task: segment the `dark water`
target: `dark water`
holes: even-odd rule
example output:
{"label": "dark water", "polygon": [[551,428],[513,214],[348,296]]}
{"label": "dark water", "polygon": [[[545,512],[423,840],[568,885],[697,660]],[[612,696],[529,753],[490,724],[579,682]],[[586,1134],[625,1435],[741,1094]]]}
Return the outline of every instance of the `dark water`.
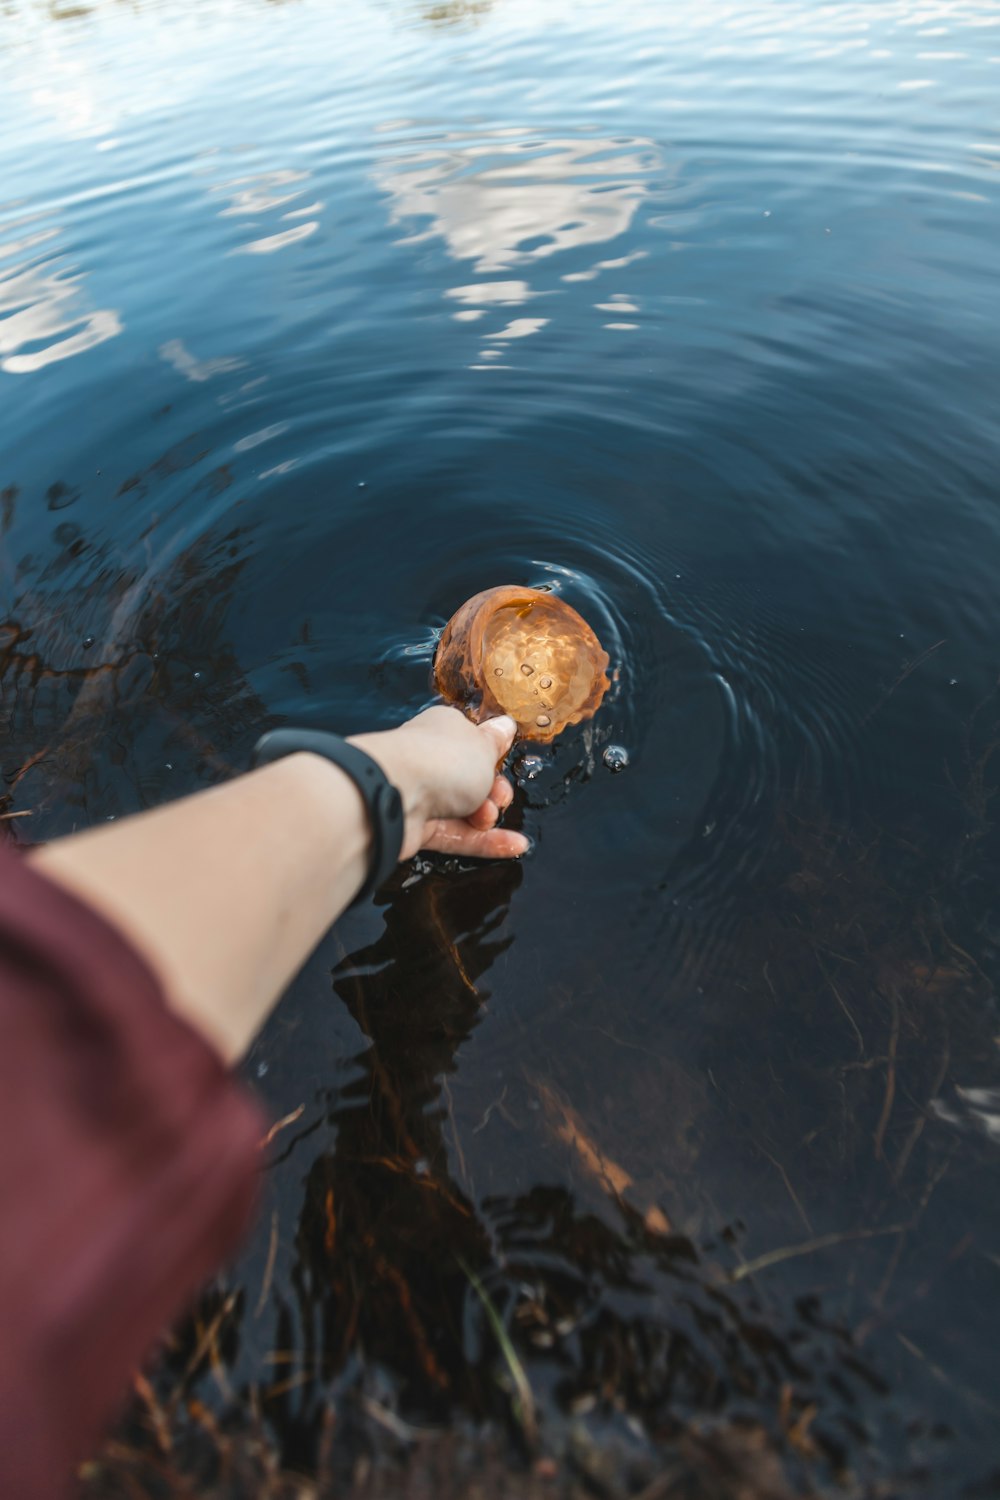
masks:
{"label": "dark water", "polygon": [[[547,583],[588,615],[619,669],[612,700],[521,782],[513,817],[538,843],[523,867],[407,870],[374,908],[346,918],[313,959],[249,1058],[248,1071],[277,1121],[257,1235],[177,1345],[156,1385],[177,1423],[200,1401],[237,1432],[260,1421],[287,1465],[348,1473],[357,1456],[425,1451],[428,1429],[493,1432],[510,1463],[545,1456],[604,1492],[676,1474],[677,1493],[729,1494],[729,1480],[865,1493],[994,1494],[1000,1485],[1000,1075],[998,841],[991,825],[1000,610],[1000,13],[994,3],[472,3],[13,4],[0,9],[0,372],[5,770],[10,830],[26,842],[161,802],[241,766],[261,725],[287,720],[350,730],[390,724],[427,702],[435,632],[463,598],[496,582]],[[495,1324],[504,1325],[535,1406],[519,1397]],[[159,1450],[138,1422],[135,1486]],[[609,743],[629,751],[623,774],[603,765]]]}

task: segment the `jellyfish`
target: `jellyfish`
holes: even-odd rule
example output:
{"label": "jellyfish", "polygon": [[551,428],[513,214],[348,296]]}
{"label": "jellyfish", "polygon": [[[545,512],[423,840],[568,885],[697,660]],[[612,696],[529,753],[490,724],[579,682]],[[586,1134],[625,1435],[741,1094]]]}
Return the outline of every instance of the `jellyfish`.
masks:
{"label": "jellyfish", "polygon": [[435,683],[441,696],[478,722],[499,714],[509,714],[517,722],[519,738],[547,744],[567,727],[589,719],[598,709],[610,685],[606,671],[610,659],[583,616],[556,595],[526,587],[500,586],[475,595],[456,612],[443,631],[435,659]]}

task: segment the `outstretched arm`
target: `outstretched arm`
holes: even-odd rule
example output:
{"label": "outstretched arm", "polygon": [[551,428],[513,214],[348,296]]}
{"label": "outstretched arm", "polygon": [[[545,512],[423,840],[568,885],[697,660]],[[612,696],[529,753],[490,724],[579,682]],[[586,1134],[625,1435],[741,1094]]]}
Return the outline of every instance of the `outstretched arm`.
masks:
{"label": "outstretched arm", "polygon": [[[186,1018],[228,1062],[243,1054],[273,1004],[318,941],[361,887],[367,870],[369,831],[364,805],[351,779],[328,761],[303,752],[157,810],[54,842],[30,857],[40,870],[103,913],[133,942],[159,976],[171,1007]],[[423,848],[490,858],[515,858],[528,848],[523,835],[495,827],[500,813],[511,801],[511,787],[495,770],[514,739],[514,721],[502,717],[474,727],[452,708],[434,708],[394,730],[354,737],[352,741],[374,758],[401,792],[406,818],[403,859]]]}

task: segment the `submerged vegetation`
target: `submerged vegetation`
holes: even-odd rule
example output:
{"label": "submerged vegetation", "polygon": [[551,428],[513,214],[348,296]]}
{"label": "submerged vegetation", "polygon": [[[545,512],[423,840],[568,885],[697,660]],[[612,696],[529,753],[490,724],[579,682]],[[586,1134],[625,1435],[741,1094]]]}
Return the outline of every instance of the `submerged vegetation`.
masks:
{"label": "submerged vegetation", "polygon": [[[961,764],[951,765],[951,837],[931,838],[927,829],[841,830],[790,807],[767,862],[744,892],[714,974],[701,968],[689,984],[713,1019],[700,1070],[617,1035],[601,975],[568,985],[566,1006],[606,1026],[609,1076],[575,1083],[538,1059],[521,1062],[494,1098],[456,1105],[455,1053],[483,1013],[482,979],[504,953],[503,915],[521,872],[424,870],[418,880],[401,875],[378,940],[335,964],[333,986],[371,1042],[352,1106],[339,1111],[335,1144],[312,1159],[288,1270],[276,1272],[279,1244],[290,1233],[272,1196],[262,1222],[256,1284],[237,1268],[172,1338],[151,1374],[137,1377],[131,1413],[117,1436],[83,1471],[85,1497],[278,1497],[547,1494],[773,1500],[790,1495],[973,1494],[948,1479],[956,1442],[998,1414],[975,1376],[985,1325],[996,1326],[996,1262],[988,1225],[969,1209],[998,1199],[1000,1168],[978,1142],[990,1126],[975,1109],[999,1083],[994,995],[995,732],[991,702],[970,723]],[[476,1185],[474,1159],[483,1130],[504,1131],[527,1164],[524,1192],[496,1198]],[[266,1143],[269,1175],[279,1174],[310,1118],[306,1100],[274,1124]],[[273,1304],[278,1341],[247,1380],[239,1355],[262,1311]],[[733,1182],[744,1211],[720,1221],[712,1185]],[[928,1314],[947,1296],[951,1326]]]}
{"label": "submerged vegetation", "polygon": [[[265,1143],[265,1205],[255,1245],[172,1336],[149,1373],[140,1376],[122,1429],[81,1471],[86,1498],[408,1495],[719,1497],[973,1493],[953,1459],[1000,1415],[981,1361],[1000,1322],[993,1203],[1000,1203],[1000,1169],[989,1143],[1000,1082],[995,1003],[998,832],[992,820],[1000,730],[992,698],[974,713],[943,777],[947,803],[872,827],[820,815],[805,792],[776,813],[779,835],[720,916],[706,907],[683,920],[704,924],[713,941],[674,945],[668,923],[649,935],[650,954],[699,951],[699,964],[663,962],[657,1007],[632,1006],[616,986],[617,936],[600,933],[545,977],[531,1047],[502,1053],[490,1094],[457,1070],[457,1053],[490,1011],[489,977],[511,957],[505,917],[525,873],[520,867],[403,871],[383,902],[379,935],[348,954],[336,934],[320,957],[319,994],[331,985],[366,1042],[339,1093],[307,1093],[277,1117]],[[139,745],[156,733],[190,785],[223,774],[264,715],[230,654],[214,648],[222,599],[239,577],[226,539],[178,556],[158,587],[99,569],[94,601],[109,623],[84,662],[42,593],[17,600],[2,637],[7,833],[23,842],[66,827],[76,807],[143,793]],[[576,1027],[602,1037],[601,1067],[590,1075],[572,1062]],[[196,694],[178,644],[214,666]],[[112,753],[94,752],[113,724]]]}

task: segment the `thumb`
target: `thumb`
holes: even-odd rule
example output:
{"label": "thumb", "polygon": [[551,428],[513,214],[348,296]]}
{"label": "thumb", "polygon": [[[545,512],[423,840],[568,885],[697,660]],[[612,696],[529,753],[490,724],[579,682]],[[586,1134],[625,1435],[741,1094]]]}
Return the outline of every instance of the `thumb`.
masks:
{"label": "thumb", "polygon": [[478,730],[493,743],[493,758],[498,765],[508,753],[513,743],[517,727],[515,720],[508,715],[502,715],[486,721],[478,726]]}

